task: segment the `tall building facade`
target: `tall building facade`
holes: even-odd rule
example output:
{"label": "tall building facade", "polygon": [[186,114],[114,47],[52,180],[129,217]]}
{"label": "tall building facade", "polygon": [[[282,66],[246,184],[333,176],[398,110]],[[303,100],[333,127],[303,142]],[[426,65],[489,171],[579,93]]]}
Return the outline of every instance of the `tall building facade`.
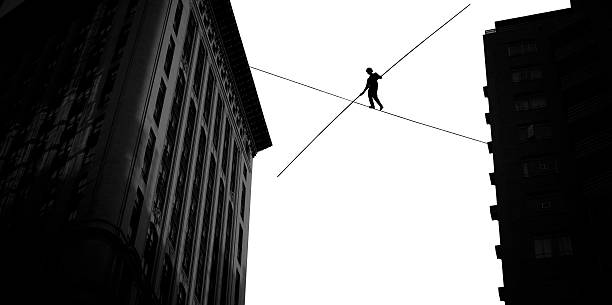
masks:
{"label": "tall building facade", "polygon": [[496,29],[485,31],[484,40],[487,82],[484,92],[490,104],[486,119],[491,128],[492,140],[488,145],[494,161],[494,172],[490,174],[491,182],[496,188],[497,204],[490,207],[491,217],[499,223],[500,244],[494,248],[497,256],[502,262],[504,286],[499,288],[500,299],[508,304],[590,304],[607,299],[607,290],[611,283],[609,275],[612,270],[609,237],[612,232],[610,219],[612,215],[612,125],[608,122],[612,112],[609,71],[612,66],[610,54],[612,23],[588,1],[572,3],[572,8],[496,22]]}
{"label": "tall building facade", "polygon": [[24,304],[59,301],[65,304],[244,304],[250,190],[254,155],[272,144],[229,0],[136,0],[56,1],[0,1],[0,36],[6,49],[0,63],[0,234],[4,244],[0,262],[7,293],[0,297],[2,304]]}

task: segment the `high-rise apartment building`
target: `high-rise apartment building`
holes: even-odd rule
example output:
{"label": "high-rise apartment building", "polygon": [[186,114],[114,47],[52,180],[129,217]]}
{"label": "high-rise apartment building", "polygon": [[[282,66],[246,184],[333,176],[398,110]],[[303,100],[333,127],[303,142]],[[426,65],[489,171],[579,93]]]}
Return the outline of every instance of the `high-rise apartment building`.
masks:
{"label": "high-rise apartment building", "polygon": [[612,215],[612,126],[610,122],[612,111],[610,84],[612,63],[610,54],[612,23],[588,1],[573,2],[571,8],[496,22],[496,28],[484,34],[487,85],[484,89],[490,109],[485,117],[491,128],[492,139],[488,150],[493,154],[494,172],[490,174],[491,182],[496,188],[497,204],[491,207],[491,217],[499,222],[500,245],[494,248],[502,262],[504,286],[499,289],[500,299],[508,304],[593,304],[608,299],[607,291],[612,281],[609,276],[612,269],[609,238],[612,231],[610,219]]}
{"label": "high-rise apartment building", "polygon": [[56,303],[69,304],[244,304],[251,173],[255,154],[272,145],[229,0],[68,0],[54,1],[36,0],[14,1],[0,1],[0,33],[3,49],[0,65],[0,236],[3,244],[0,259],[3,288],[0,304]]}

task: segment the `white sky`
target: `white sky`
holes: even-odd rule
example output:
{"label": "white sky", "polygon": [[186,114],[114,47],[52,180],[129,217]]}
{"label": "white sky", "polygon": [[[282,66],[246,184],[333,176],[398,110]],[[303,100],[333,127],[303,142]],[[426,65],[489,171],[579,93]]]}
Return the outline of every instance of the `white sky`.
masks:
{"label": "white sky", "polygon": [[[495,189],[489,182],[488,173],[493,171],[492,158],[483,144],[437,131],[355,105],[345,112],[279,179],[275,177],[293,157],[348,103],[253,70],[253,75],[274,146],[258,154],[255,159],[252,190],[246,300],[246,305],[431,304],[498,304],[497,286],[503,286],[500,261],[495,258],[494,247],[499,242],[497,222],[490,220],[489,206],[495,203]],[[466,0],[401,1],[395,0],[321,0],[299,1],[277,0],[231,0],[250,64],[353,99],[363,89],[367,75],[364,70],[369,66],[381,74],[409,50],[467,4]],[[486,141],[490,140],[490,130],[484,119],[488,106],[481,89],[486,83],[482,38],[485,30],[494,28],[494,21],[569,7],[569,0],[481,0],[472,2],[470,7],[387,74],[379,83],[379,97],[388,111]],[[365,94],[358,102],[368,103]]]}

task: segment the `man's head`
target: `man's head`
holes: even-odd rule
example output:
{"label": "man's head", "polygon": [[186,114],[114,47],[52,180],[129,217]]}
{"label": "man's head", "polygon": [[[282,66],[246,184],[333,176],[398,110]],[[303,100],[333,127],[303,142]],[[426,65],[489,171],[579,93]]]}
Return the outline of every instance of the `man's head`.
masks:
{"label": "man's head", "polygon": [[368,74],[372,74],[373,73],[373,69],[369,67],[366,69],[366,71]]}

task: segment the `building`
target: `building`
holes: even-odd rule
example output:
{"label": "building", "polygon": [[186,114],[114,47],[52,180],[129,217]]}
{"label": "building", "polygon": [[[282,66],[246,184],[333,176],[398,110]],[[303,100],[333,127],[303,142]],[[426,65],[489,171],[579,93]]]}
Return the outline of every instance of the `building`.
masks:
{"label": "building", "polygon": [[499,288],[500,299],[508,304],[588,304],[607,299],[607,290],[611,283],[609,275],[612,269],[608,239],[611,233],[612,201],[612,127],[608,122],[612,111],[610,99],[611,38],[612,25],[609,18],[600,18],[600,7],[588,1],[575,2],[571,8],[496,22],[495,29],[486,31],[484,41],[487,81],[484,91],[490,105],[485,118],[491,129],[492,139],[488,146],[494,161],[494,172],[490,174],[491,182],[496,188],[497,204],[490,207],[491,217],[499,223],[500,244],[494,248],[497,256],[502,262],[504,286]]}
{"label": "building", "polygon": [[82,1],[0,0],[0,32],[4,53],[0,61],[0,237],[4,244],[0,260],[4,293],[0,298],[2,304],[58,303],[67,304],[244,304],[250,190],[254,155],[272,145],[229,0],[106,0]]}

